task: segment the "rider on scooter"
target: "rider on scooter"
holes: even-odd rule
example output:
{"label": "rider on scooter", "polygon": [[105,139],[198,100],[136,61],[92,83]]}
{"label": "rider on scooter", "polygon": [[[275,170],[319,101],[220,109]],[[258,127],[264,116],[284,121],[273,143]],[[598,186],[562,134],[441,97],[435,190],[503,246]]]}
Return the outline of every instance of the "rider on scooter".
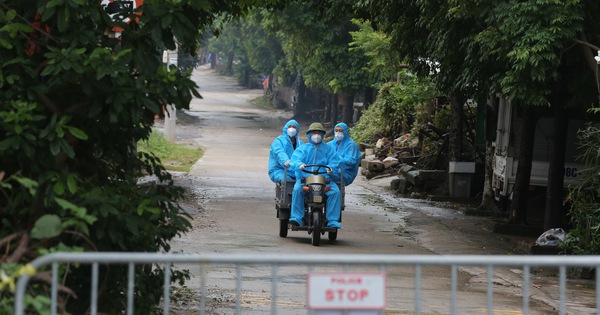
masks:
{"label": "rider on scooter", "polygon": [[323,175],[330,180],[327,186],[331,188],[326,194],[327,198],[326,209],[326,218],[328,227],[341,228],[340,218],[341,214],[341,209],[340,205],[341,199],[340,190],[331,177],[333,172],[339,172],[340,159],[333,147],[329,146],[322,142],[325,136],[326,130],[321,123],[312,123],[309,127],[307,134],[309,142],[304,144],[295,150],[291,159],[291,168],[296,172],[296,181],[292,195],[292,209],[289,221],[291,225],[303,226],[304,208],[304,197],[305,193],[302,187],[301,179],[310,175],[302,171],[307,164],[320,164],[329,166],[332,172]]}
{"label": "rider on scooter", "polygon": [[[295,149],[301,146],[304,142],[299,137],[299,123],[295,120],[289,120],[282,128],[283,133],[278,136],[271,144],[268,165],[268,176],[275,184],[284,180],[285,168],[290,166],[291,161],[291,157]],[[292,172],[288,172],[286,180],[295,180],[295,174]]]}
{"label": "rider on scooter", "polygon": [[[332,146],[338,154],[340,158],[340,164],[343,169],[343,177],[344,185],[347,186],[351,184],[357,176],[361,158],[361,153],[358,146],[350,137],[348,131],[348,127],[345,123],[341,122],[334,126],[334,139],[326,144]],[[341,180],[339,176],[334,176],[334,180],[338,182]]]}

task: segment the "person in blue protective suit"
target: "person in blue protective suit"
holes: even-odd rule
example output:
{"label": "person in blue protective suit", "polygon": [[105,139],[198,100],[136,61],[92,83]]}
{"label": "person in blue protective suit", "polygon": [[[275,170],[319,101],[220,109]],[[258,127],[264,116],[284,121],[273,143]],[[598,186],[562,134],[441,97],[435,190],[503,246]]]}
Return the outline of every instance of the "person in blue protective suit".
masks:
{"label": "person in blue protective suit", "polygon": [[[346,186],[351,184],[357,176],[361,158],[361,153],[357,145],[350,137],[348,131],[348,126],[342,122],[335,125],[334,130],[334,139],[326,144],[332,146],[339,156],[341,161],[340,165],[343,169],[343,177],[344,185]],[[338,174],[334,174],[333,178],[335,182],[340,182],[340,176],[335,176]]]}
{"label": "person in blue protective suit", "polygon": [[[269,157],[268,172],[270,178],[275,184],[284,180],[284,169],[290,166],[291,157],[295,149],[301,146],[304,142],[298,137],[299,125],[296,120],[290,120],[282,127],[283,134],[278,136],[271,144]],[[295,176],[294,172],[288,170],[287,179],[294,180]]]}
{"label": "person in blue protective suit", "polygon": [[340,218],[341,214],[340,200],[341,196],[339,188],[331,178],[334,172],[338,171],[340,161],[338,155],[332,147],[322,142],[326,131],[322,124],[318,123],[312,123],[309,127],[307,134],[309,142],[302,145],[293,153],[291,161],[291,169],[295,170],[296,176],[296,182],[292,194],[292,208],[289,222],[293,225],[300,226],[304,225],[304,200],[305,192],[302,188],[303,185],[301,179],[311,175],[302,171],[310,164],[317,164],[326,165],[330,167],[332,171],[322,175],[331,180],[327,185],[331,189],[326,193],[327,199],[326,208],[327,210],[326,215],[327,225],[330,227],[341,228]]}

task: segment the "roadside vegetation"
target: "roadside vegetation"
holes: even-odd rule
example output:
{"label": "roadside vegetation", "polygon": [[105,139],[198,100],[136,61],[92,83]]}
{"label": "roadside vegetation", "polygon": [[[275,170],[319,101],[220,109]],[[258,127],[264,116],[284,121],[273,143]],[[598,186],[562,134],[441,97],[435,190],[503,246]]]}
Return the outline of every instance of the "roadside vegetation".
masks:
{"label": "roadside vegetation", "polygon": [[268,101],[266,97],[264,95],[252,100],[253,104],[261,108],[270,110],[275,108],[274,107],[273,104]]}
{"label": "roadside vegetation", "polygon": [[[109,16],[100,1],[39,1],[3,1],[0,12],[0,176],[0,314],[13,314],[15,282],[21,274],[29,274],[34,278],[27,289],[25,304],[26,314],[50,314],[50,268],[35,270],[28,263],[41,256],[56,252],[170,252],[170,240],[191,229],[190,217],[179,204],[185,197],[184,189],[175,185],[173,178],[153,152],[137,151],[134,144],[151,140],[155,115],[162,117],[162,104],[172,104],[178,109],[188,109],[191,99],[200,95],[187,70],[163,64],[161,51],[180,48],[181,53],[195,56],[202,33],[218,15],[227,14],[232,17],[243,14],[254,1],[177,1],[171,2],[148,0],[135,13],[127,11],[127,7],[118,7],[121,15]],[[67,268],[60,267],[58,277],[57,314],[89,314],[92,272],[88,265],[71,265]],[[99,266],[98,314],[123,314],[126,303],[128,266]],[[156,308],[163,294],[164,268],[135,268],[135,313],[140,314],[161,313]],[[188,272],[176,270],[170,276],[172,283],[184,283]],[[154,175],[158,181],[138,184],[139,177]],[[128,16],[129,23],[124,23],[118,16]],[[117,26],[122,30],[118,33],[112,32]]]}
{"label": "roadside vegetation", "polygon": [[191,168],[203,155],[203,151],[201,148],[183,144],[174,143],[166,140],[163,134],[157,130],[153,130],[148,139],[138,141],[137,149],[141,152],[149,153],[153,153],[156,157],[160,159],[166,170],[174,171],[189,172]]}
{"label": "roadside vegetation", "polygon": [[583,179],[574,187],[570,188],[570,193],[567,197],[566,202],[569,207],[572,228],[569,231],[565,238],[565,242],[561,244],[561,248],[566,252],[581,255],[596,255],[600,254],[600,151],[597,146],[600,142],[600,125],[596,124],[588,124],[584,129],[580,130],[578,134],[583,152],[579,158],[587,167],[582,172]]}

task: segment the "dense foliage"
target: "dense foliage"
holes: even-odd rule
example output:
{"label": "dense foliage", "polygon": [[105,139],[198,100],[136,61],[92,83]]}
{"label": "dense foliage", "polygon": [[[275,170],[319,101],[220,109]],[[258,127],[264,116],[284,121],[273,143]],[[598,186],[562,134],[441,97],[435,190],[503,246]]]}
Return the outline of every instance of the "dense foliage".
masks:
{"label": "dense foliage", "polygon": [[582,152],[580,159],[586,166],[586,169],[581,172],[582,179],[576,186],[570,189],[570,194],[567,199],[570,207],[569,212],[570,222],[572,226],[569,230],[565,238],[565,242],[561,244],[562,248],[572,253],[586,255],[596,255],[600,254],[600,152],[598,149],[598,143],[600,143],[600,126],[597,124],[588,124],[585,128],[579,131],[578,135]]}
{"label": "dense foliage", "polygon": [[[193,97],[200,97],[188,74],[161,63],[162,49],[174,50],[177,44],[190,50],[186,53],[194,54],[199,31],[221,13],[241,14],[255,1],[170,1],[148,0],[134,12],[123,11],[125,19],[112,20],[98,1],[78,0],[48,0],[30,1],[2,1],[0,8],[0,160],[0,240],[2,272],[0,291],[0,314],[12,313],[12,284],[19,273],[32,270],[20,266],[43,254],[58,251],[131,251],[154,252],[170,250],[169,241],[190,228],[189,220],[177,202],[182,198],[182,189],[174,186],[171,177],[153,154],[136,151],[135,143],[150,136],[155,114],[162,115],[162,105],[173,104],[178,108],[186,108]],[[90,278],[88,268],[73,266],[68,270],[61,270],[60,306],[78,315],[86,312]],[[125,270],[121,268],[101,269],[100,312],[119,313],[124,307]],[[137,271],[136,281],[138,312],[146,314],[152,313],[161,293],[161,268]],[[45,291],[49,279],[42,269],[33,276],[41,285],[32,286],[27,301],[29,311],[34,312],[49,304],[47,298],[36,296],[37,292]],[[147,175],[156,175],[160,182],[138,185],[138,179]],[[176,271],[172,281],[184,280],[185,273]],[[118,33],[113,32],[115,25],[122,30]]]}
{"label": "dense foliage", "polygon": [[423,80],[408,71],[403,71],[397,75],[400,80],[382,84],[378,91],[378,96],[374,103],[368,108],[351,132],[351,136],[360,142],[374,143],[381,137],[397,137],[403,134],[413,132],[416,136],[421,129],[426,129],[428,124],[432,122],[434,102],[436,94],[434,87],[427,79]]}
{"label": "dense foliage", "polygon": [[[351,22],[351,11],[335,11],[335,4],[324,5],[320,3],[307,1],[287,1],[284,6],[267,9],[256,9],[250,12],[244,21],[236,21],[222,27],[222,36],[211,43],[216,50],[228,53],[235,53],[238,68],[264,74],[273,74],[289,86],[300,72],[307,86],[324,89],[333,93],[356,93],[373,84],[375,75],[367,71],[367,59],[362,51],[349,49],[349,45],[352,41],[351,32],[359,30],[357,26]],[[245,36],[235,36],[241,32]]]}

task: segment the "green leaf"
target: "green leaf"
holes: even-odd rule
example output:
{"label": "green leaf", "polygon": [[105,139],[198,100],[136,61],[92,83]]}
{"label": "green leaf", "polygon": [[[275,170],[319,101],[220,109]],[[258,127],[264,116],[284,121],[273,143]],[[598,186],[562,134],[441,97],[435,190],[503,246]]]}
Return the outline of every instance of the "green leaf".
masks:
{"label": "green leaf", "polygon": [[16,11],[14,10],[8,10],[6,13],[6,21],[12,21],[17,15]]}
{"label": "green leaf", "polygon": [[81,140],[87,140],[88,138],[87,134],[85,132],[78,128],[70,126],[65,126],[70,133],[75,137]]}
{"label": "green leaf", "polygon": [[67,186],[69,190],[69,192],[73,194],[77,192],[77,185],[75,177],[73,174],[69,174],[67,178]]}
{"label": "green leaf", "polygon": [[161,25],[164,29],[172,24],[172,15],[167,15],[162,19],[161,24]]}
{"label": "green leaf", "polygon": [[61,221],[60,217],[56,215],[46,214],[38,219],[35,224],[31,232],[31,237],[37,239],[45,239],[54,237],[58,236],[62,232]]}
{"label": "green leaf", "polygon": [[75,212],[79,209],[81,208],[72,203],[64,199],[60,198],[55,198],[55,200],[63,209],[67,209],[72,211]]}
{"label": "green leaf", "polygon": [[12,49],[13,47],[12,43],[2,38],[0,38],[0,47],[2,47],[8,50]]}
{"label": "green leaf", "polygon": [[27,188],[32,196],[36,194],[38,185],[38,182],[35,181],[28,178],[15,176],[14,179],[24,187]]}
{"label": "green leaf", "polygon": [[160,213],[160,209],[158,208],[149,206],[151,203],[151,201],[147,199],[141,202],[137,209],[137,214],[141,216],[142,214],[143,216],[144,212],[148,212],[153,214],[157,214]]}
{"label": "green leaf", "polygon": [[52,155],[57,156],[59,154],[60,150],[60,142],[58,141],[54,141],[50,143],[50,150],[52,154]]}
{"label": "green leaf", "polygon": [[56,7],[60,5],[65,1],[63,0],[52,0],[48,2],[47,7],[50,8]]}
{"label": "green leaf", "polygon": [[57,181],[59,182],[56,182],[53,188],[53,190],[58,196],[62,196],[63,195],[65,191],[65,187],[63,183],[61,181]]}

